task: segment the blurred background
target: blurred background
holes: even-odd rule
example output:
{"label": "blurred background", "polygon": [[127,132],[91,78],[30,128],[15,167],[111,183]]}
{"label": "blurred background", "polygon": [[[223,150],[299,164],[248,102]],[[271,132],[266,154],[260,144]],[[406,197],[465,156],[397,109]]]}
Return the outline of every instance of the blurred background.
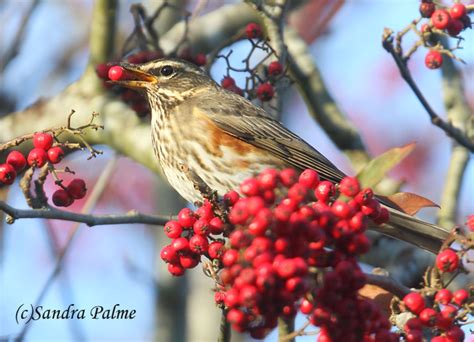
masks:
{"label": "blurred background", "polygon": [[[43,297],[43,308],[65,308],[72,303],[78,308],[88,310],[96,305],[112,308],[114,304],[120,304],[120,308],[138,311],[134,320],[43,320],[30,323],[26,338],[33,341],[48,340],[134,340],[181,340],[186,336],[190,341],[215,339],[216,331],[197,332],[210,326],[217,328],[218,311],[212,303],[211,283],[197,268],[189,278],[176,280],[160,270],[159,252],[166,242],[161,237],[161,228],[138,225],[124,226],[80,227],[67,252],[59,274]],[[399,31],[418,15],[418,0],[353,0],[344,2],[328,22],[317,29],[309,29],[319,14],[306,10],[291,16],[291,25],[303,32],[328,88],[341,108],[359,130],[371,154],[377,155],[393,147],[416,141],[418,148],[390,175],[405,182],[404,190],[414,192],[439,202],[449,162],[451,142],[442,131],[431,124],[425,111],[402,79],[392,59],[381,46],[381,35],[385,26]],[[0,4],[0,56],[12,45],[19,29],[25,29],[19,53],[6,67],[0,69],[0,116],[23,109],[41,98],[55,95],[80,77],[87,64],[93,0],[40,0],[26,21],[23,16],[31,8],[32,0],[2,0]],[[15,323],[15,312],[21,304],[34,304],[55,267],[58,252],[62,249],[75,225],[67,222],[38,220],[20,220],[12,225],[3,225],[0,230],[0,338],[18,334],[24,327]],[[146,213],[173,215],[182,204],[168,189],[155,173],[123,156],[118,156],[106,146],[101,146],[105,154],[87,163],[84,153],[73,153],[65,162],[92,187],[107,164],[116,159],[116,166],[103,193],[94,209],[94,213],[123,213],[133,209]],[[352,172],[349,163],[310,116],[302,99],[294,89],[290,88],[284,93],[283,122],[348,173]],[[437,113],[444,115],[440,72],[428,70],[424,65],[423,49],[410,59],[410,68],[416,81]],[[463,32],[465,49],[456,52],[468,65],[456,64],[462,69],[469,105],[474,109],[474,30]],[[474,165],[471,161],[466,170],[459,203],[458,224],[464,223],[467,215],[474,213]],[[133,21],[128,9],[133,1],[119,1],[117,40],[122,42],[133,28]],[[235,1],[210,0],[206,1],[188,1],[186,6],[191,11],[201,5],[203,14]],[[11,187],[7,198],[9,205],[25,208],[26,204],[17,184]],[[233,47],[235,53],[232,62],[238,64],[247,51],[248,44],[240,43]],[[212,76],[219,82],[225,71],[225,64],[219,60],[212,69]],[[431,221],[435,221],[436,209],[424,209],[419,216]],[[144,1],[145,5],[151,9],[158,5],[158,1]],[[83,203],[78,201],[70,210],[80,210]],[[173,317],[182,317],[182,321],[169,323]],[[181,306],[188,297],[186,313]],[[267,340],[276,340],[276,335],[270,335]],[[171,300],[159,301],[160,295]],[[0,143],[5,140],[0,130]]]}

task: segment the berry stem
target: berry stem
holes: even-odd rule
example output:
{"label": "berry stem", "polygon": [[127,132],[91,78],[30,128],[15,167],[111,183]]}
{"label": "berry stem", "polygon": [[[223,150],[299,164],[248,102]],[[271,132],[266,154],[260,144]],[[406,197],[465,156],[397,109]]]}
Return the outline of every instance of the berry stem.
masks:
{"label": "berry stem", "polygon": [[[280,338],[286,336],[290,336],[290,334],[294,332],[294,319],[293,317],[289,318],[285,318],[279,317],[278,320],[278,333]],[[286,341],[293,342],[295,341],[294,337],[290,337],[290,338],[284,340]]]}

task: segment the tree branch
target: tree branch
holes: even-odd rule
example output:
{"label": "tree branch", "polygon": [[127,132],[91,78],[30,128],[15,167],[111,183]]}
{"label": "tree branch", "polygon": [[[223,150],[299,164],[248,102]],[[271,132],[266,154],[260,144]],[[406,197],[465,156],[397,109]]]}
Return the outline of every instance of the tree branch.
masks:
{"label": "tree branch", "polygon": [[405,61],[401,55],[394,49],[392,31],[385,28],[383,36],[383,46],[392,56],[399,70],[402,77],[412,90],[430,117],[432,123],[444,131],[444,132],[458,143],[466,148],[471,152],[474,152],[474,141],[469,137],[460,129],[445,121],[439,116],[436,113],[426,99],[413,79]]}
{"label": "tree branch", "polygon": [[[461,187],[465,172],[469,159],[469,152],[465,147],[453,143],[447,176],[445,178],[444,188],[441,196],[440,209],[438,213],[438,223],[442,226],[450,228],[454,226],[456,222],[458,203]],[[444,103],[449,121],[457,128],[465,131],[468,135],[472,135],[472,125],[470,126],[468,122],[471,116],[471,111],[465,97],[465,92],[462,77],[459,70],[456,67],[451,59],[445,59],[442,67]]]}
{"label": "tree branch", "polygon": [[8,223],[12,223],[18,219],[32,219],[36,218],[61,220],[73,222],[83,223],[89,226],[123,224],[135,224],[164,225],[170,218],[159,216],[152,216],[132,211],[124,215],[91,215],[72,212],[53,208],[43,209],[18,209],[13,207],[2,201],[0,201],[0,210],[4,212],[8,215],[7,220]]}
{"label": "tree branch", "polygon": [[114,49],[116,26],[116,13],[118,2],[117,0],[96,0],[93,11],[92,22],[89,47],[90,51],[89,59],[86,71],[86,75],[91,75],[96,79],[94,70],[96,65],[110,60]]}
{"label": "tree branch", "polygon": [[229,323],[227,321],[226,316],[226,312],[228,312],[224,309],[222,309],[220,325],[219,326],[219,332],[217,340],[219,342],[229,342],[231,339],[231,332]]}

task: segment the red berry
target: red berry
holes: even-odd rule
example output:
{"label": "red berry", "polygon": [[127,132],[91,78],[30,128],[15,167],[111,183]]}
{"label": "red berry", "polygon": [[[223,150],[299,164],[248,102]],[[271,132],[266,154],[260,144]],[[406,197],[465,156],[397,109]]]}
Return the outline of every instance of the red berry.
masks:
{"label": "red berry", "polygon": [[448,342],[448,339],[444,336],[435,336],[437,337],[433,337],[431,340],[431,342]]}
{"label": "red berry", "polygon": [[241,311],[237,309],[233,308],[234,309],[229,310],[226,317],[228,322],[234,325],[241,325],[245,323],[246,319],[246,318],[245,314]]}
{"label": "red berry", "polygon": [[365,205],[372,199],[374,194],[373,193],[372,189],[368,188],[364,189],[362,189],[356,196],[354,199],[361,205]]}
{"label": "red berry", "polygon": [[228,89],[235,85],[235,81],[232,77],[228,76],[225,76],[221,81],[221,85],[223,88]]}
{"label": "red berry", "polygon": [[168,238],[173,239],[180,237],[183,230],[181,225],[178,222],[174,221],[169,221],[165,224],[164,229],[164,231]]}
{"label": "red berry", "polygon": [[332,212],[337,216],[341,218],[347,218],[351,217],[353,213],[351,209],[347,203],[339,200],[336,200],[333,204],[331,208]]}
{"label": "red berry", "polygon": [[179,252],[184,253],[189,251],[189,240],[184,237],[178,237],[172,241],[171,245],[176,252]]}
{"label": "red berry", "polygon": [[272,61],[268,66],[268,74],[271,76],[275,76],[280,75],[283,71],[283,66],[277,61]]}
{"label": "red berry", "polygon": [[450,14],[445,10],[443,9],[438,9],[433,12],[433,13],[431,17],[431,21],[434,27],[438,29],[443,30],[447,28],[450,22],[451,18]]}
{"label": "red berry", "polygon": [[72,198],[76,199],[80,199],[84,198],[87,192],[85,181],[82,179],[76,178],[78,179],[74,179],[68,184],[67,189],[67,191]]}
{"label": "red berry", "polygon": [[447,342],[460,342],[464,341],[465,335],[464,331],[459,327],[458,326],[454,326],[447,330],[446,333],[446,338]]}
{"label": "red berry", "polygon": [[222,220],[218,217],[215,217],[211,219],[209,223],[209,229],[211,234],[217,235],[221,234],[224,230],[224,224]]}
{"label": "red berry", "polygon": [[222,258],[223,265],[226,267],[229,267],[235,264],[237,261],[239,257],[239,255],[238,251],[234,249],[230,249],[225,252]]}
{"label": "red berry", "polygon": [[121,79],[125,76],[125,70],[120,66],[116,65],[111,67],[108,72],[108,78],[113,81],[117,81]]}
{"label": "red berry", "polygon": [[198,219],[193,225],[193,230],[195,234],[200,235],[206,236],[209,235],[209,221],[206,219]]}
{"label": "red berry", "polygon": [[361,211],[366,215],[373,219],[378,217],[380,215],[381,209],[380,203],[377,200],[373,198],[373,199],[367,201],[367,203],[361,207]]}
{"label": "red berry", "polygon": [[453,249],[447,248],[438,254],[436,258],[436,266],[443,272],[452,272],[456,270],[458,268],[459,264],[459,258],[457,254]]}
{"label": "red berry", "polygon": [[430,18],[436,9],[436,7],[434,3],[428,2],[424,2],[420,4],[419,10],[421,15],[425,18]]}
{"label": "red berry", "polygon": [[33,144],[35,148],[44,149],[42,150],[47,150],[52,147],[53,141],[53,137],[51,134],[47,133],[35,133],[33,137]]}
{"label": "red berry", "polygon": [[243,285],[239,293],[239,300],[242,306],[251,307],[255,306],[256,303],[259,298],[259,294],[257,289],[255,286],[251,285]]}
{"label": "red berry", "polygon": [[375,223],[379,225],[388,222],[389,218],[389,214],[390,216],[388,209],[384,207],[382,207],[381,206],[379,215],[374,219],[374,223]]}
{"label": "red berry", "polygon": [[167,245],[161,250],[160,255],[161,259],[167,263],[171,263],[176,264],[179,262],[179,258],[177,253],[175,249],[171,246],[173,245]]}
{"label": "red berry", "polygon": [[207,252],[209,244],[207,238],[200,235],[195,235],[189,239],[189,246],[191,250],[192,251],[198,254],[203,254]]}
{"label": "red berry", "polygon": [[54,204],[55,205],[59,207],[66,207],[70,206],[73,202],[74,200],[68,193],[68,192],[63,189],[58,189],[53,193],[52,200]]}
{"label": "red berry", "polygon": [[423,325],[431,327],[435,325],[437,320],[437,313],[434,309],[430,308],[426,308],[422,310],[419,315],[419,318]]}
{"label": "red berry", "polygon": [[314,310],[314,306],[312,302],[304,298],[300,305],[300,311],[304,314],[308,315]]}
{"label": "red berry", "polygon": [[210,202],[206,200],[205,203],[196,210],[195,215],[197,215],[200,219],[204,219],[208,221],[212,219],[214,216],[214,214],[212,206]]}
{"label": "red berry", "polygon": [[438,291],[435,296],[435,301],[444,305],[449,304],[451,301],[453,297],[453,296],[450,290],[446,289],[442,289]]}
{"label": "red berry", "polygon": [[348,176],[343,178],[339,184],[339,189],[344,196],[352,197],[356,196],[359,193],[360,189],[360,185],[358,180],[354,177],[348,177]]}
{"label": "red berry", "polygon": [[264,189],[265,190],[273,190],[278,185],[278,181],[279,175],[278,171],[274,169],[267,169],[263,171],[257,176],[257,179],[259,183],[260,188]]}
{"label": "red berry", "polygon": [[460,20],[454,20],[454,19],[450,21],[450,22],[447,29],[449,35],[453,36],[454,37],[458,35],[464,28],[464,23]]}
{"label": "red berry", "polygon": [[411,330],[406,333],[406,341],[409,342],[422,342],[423,338],[423,334],[421,330]]}
{"label": "red berry", "polygon": [[467,13],[465,5],[460,3],[457,3],[452,6],[450,10],[450,14],[453,19],[460,19],[464,17]]}
{"label": "red berry", "polygon": [[227,192],[223,197],[225,201],[226,201],[228,205],[233,205],[239,200],[240,196],[237,191],[232,190],[232,191]]}
{"label": "red berry", "polygon": [[306,169],[300,174],[298,182],[310,189],[315,189],[319,182],[320,181],[319,176],[317,172],[311,169]]}
{"label": "red berry", "polygon": [[16,177],[16,173],[15,169],[12,165],[8,164],[1,164],[0,167],[0,183],[7,185],[9,185],[13,183]]}
{"label": "red berry", "polygon": [[258,182],[256,178],[248,178],[241,183],[240,188],[241,193],[242,193],[247,196],[256,196],[258,195],[260,191]]}
{"label": "red berry", "polygon": [[204,53],[200,53],[195,56],[194,55],[193,61],[196,65],[201,66],[205,65],[207,63],[207,59],[205,54]]}
{"label": "red berry", "polygon": [[260,38],[262,34],[261,26],[256,23],[248,23],[246,27],[246,34],[249,39],[258,38]]}
{"label": "red berry", "polygon": [[209,257],[212,259],[221,259],[226,250],[224,245],[223,243],[219,241],[216,241],[209,244],[208,251]]}
{"label": "red berry", "polygon": [[168,270],[171,275],[176,276],[180,276],[184,275],[185,271],[184,267],[180,266],[182,265],[174,264],[168,264]]}
{"label": "red berry", "polygon": [[179,211],[178,216],[178,221],[182,226],[184,228],[191,228],[196,221],[196,216],[192,210],[188,208],[184,208]]}
{"label": "red berry", "polygon": [[[470,215],[467,217],[466,224],[467,226],[471,232],[474,232],[474,215]],[[8,163],[8,160],[7,161]]]}
{"label": "red berry", "polygon": [[58,163],[62,160],[64,156],[64,152],[62,148],[58,146],[54,146],[56,147],[52,147],[47,151],[48,159],[52,164],[56,164]]}
{"label": "red berry", "polygon": [[407,321],[407,322],[404,327],[406,331],[416,330],[420,330],[421,331],[423,327],[422,323],[420,319],[416,317],[414,317]]}
{"label": "red berry", "polygon": [[336,191],[334,184],[328,181],[321,181],[315,190],[315,195],[318,200],[322,202],[326,203],[335,195]]}
{"label": "red berry", "polygon": [[27,163],[26,159],[22,153],[18,151],[14,150],[9,153],[6,160],[6,163],[11,165],[15,170],[16,172],[20,172],[26,165]]}
{"label": "red berry", "polygon": [[280,179],[283,185],[289,188],[291,186],[297,182],[298,180],[298,176],[297,172],[293,169],[292,168],[288,168],[283,170],[280,172]]}
{"label": "red berry", "polygon": [[418,314],[425,308],[425,304],[424,299],[420,293],[416,292],[412,292],[408,294],[403,298],[403,301],[406,307],[412,312],[416,314]]}
{"label": "red berry", "polygon": [[29,153],[27,159],[29,165],[31,166],[35,165],[37,167],[42,167],[47,161],[47,154],[45,150],[41,148],[33,148]]}
{"label": "red berry", "polygon": [[460,306],[462,306],[466,301],[469,297],[469,294],[467,290],[463,289],[459,289],[453,293],[453,302]]}
{"label": "red berry", "polygon": [[263,83],[258,86],[256,92],[257,97],[262,101],[268,101],[272,99],[274,95],[274,90],[273,86],[269,83]]}
{"label": "red berry", "polygon": [[184,252],[179,255],[180,264],[183,268],[188,269],[194,268],[198,265],[200,260],[200,256],[192,253],[188,253]]}
{"label": "red berry", "polygon": [[99,78],[103,79],[107,79],[108,75],[108,72],[111,66],[104,63],[97,64],[95,69],[97,74]]}
{"label": "red berry", "polygon": [[308,190],[309,190],[306,186],[300,183],[295,183],[288,191],[288,197],[298,203],[302,202],[305,199],[309,192]]}

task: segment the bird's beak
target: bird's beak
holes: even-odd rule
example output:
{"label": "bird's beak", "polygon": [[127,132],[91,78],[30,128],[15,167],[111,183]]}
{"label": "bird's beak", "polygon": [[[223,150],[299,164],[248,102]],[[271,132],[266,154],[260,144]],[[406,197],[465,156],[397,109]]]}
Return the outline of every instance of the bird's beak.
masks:
{"label": "bird's beak", "polygon": [[120,66],[126,71],[126,75],[125,79],[118,81],[109,81],[113,84],[123,86],[128,88],[137,89],[142,89],[152,84],[156,84],[158,81],[157,77],[149,73],[142,71],[138,66],[132,65],[125,63],[121,63]]}

